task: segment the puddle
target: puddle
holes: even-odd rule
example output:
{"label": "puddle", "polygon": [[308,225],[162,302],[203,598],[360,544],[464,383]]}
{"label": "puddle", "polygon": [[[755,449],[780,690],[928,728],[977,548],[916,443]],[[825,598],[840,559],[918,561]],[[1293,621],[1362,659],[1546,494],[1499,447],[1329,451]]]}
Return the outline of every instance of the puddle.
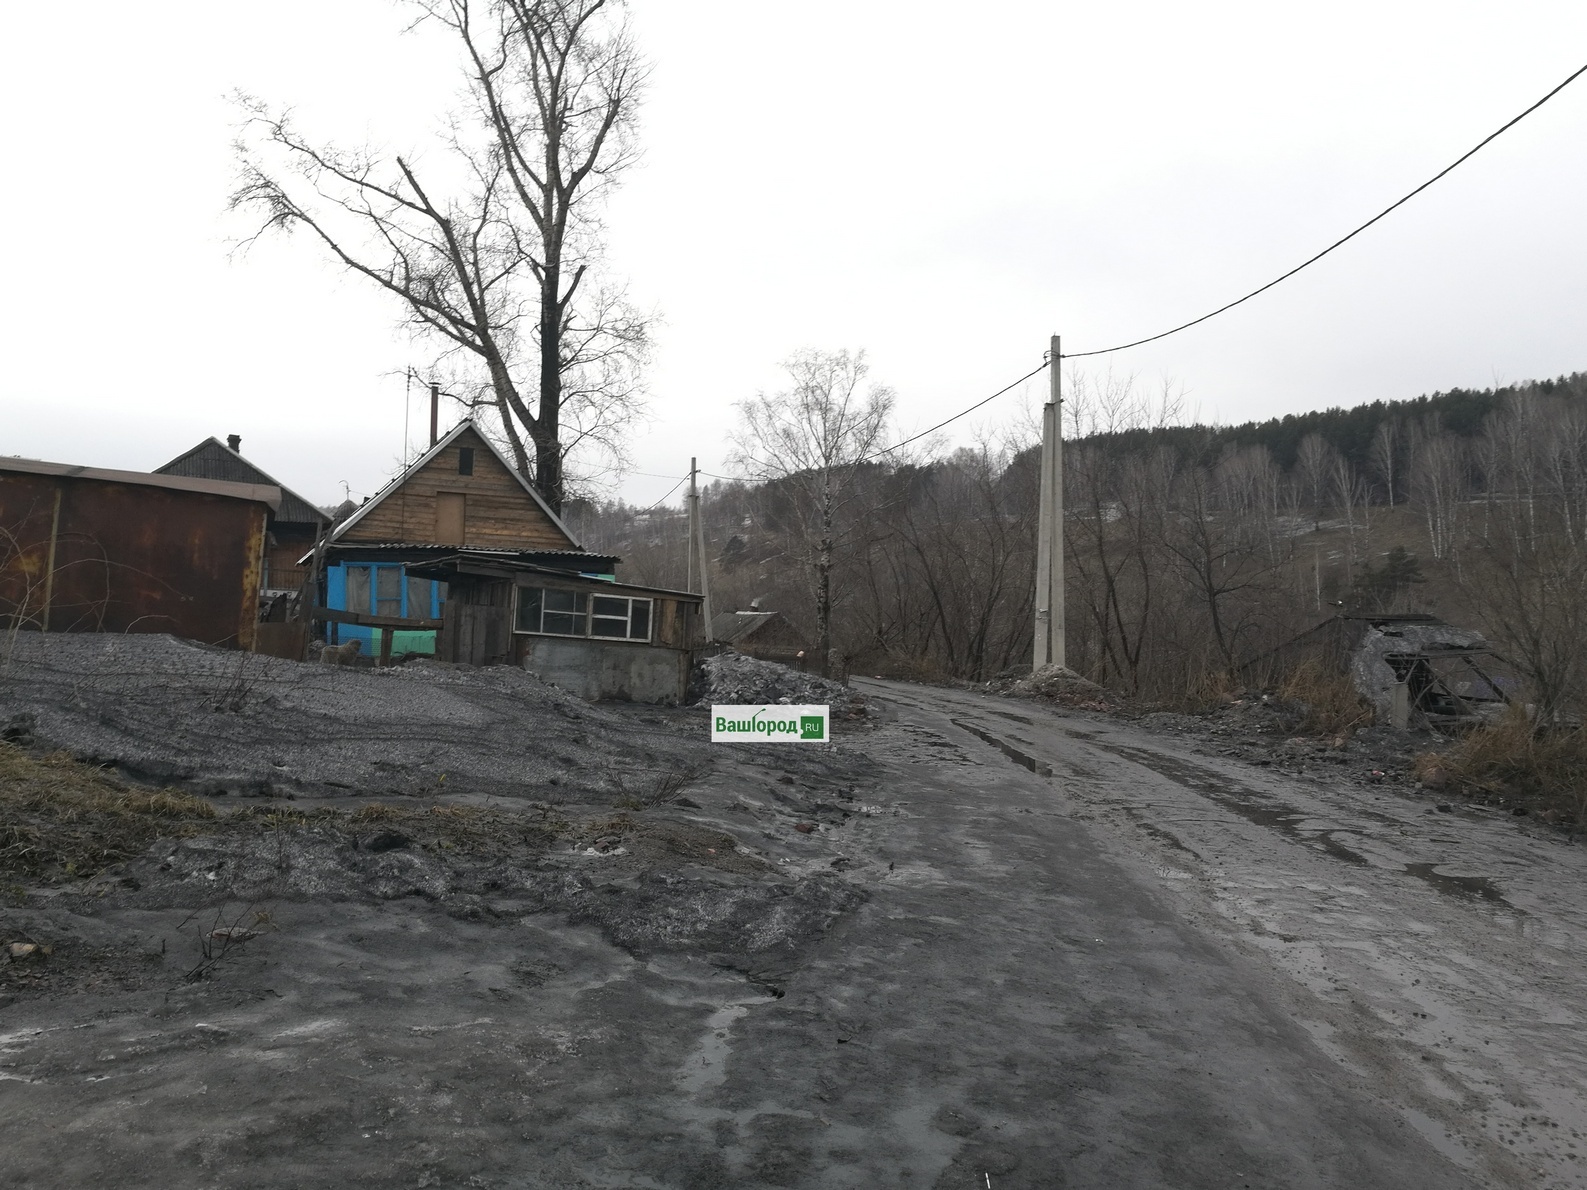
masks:
{"label": "puddle", "polygon": [[676,1081],[679,1088],[688,1095],[697,1095],[721,1085],[726,1079],[726,1064],[731,1048],[730,1034],[732,1025],[749,1012],[750,1004],[738,1003],[723,1006],[710,1014],[705,1023],[705,1034],[698,1048],[686,1060]]}
{"label": "puddle", "polygon": [[1443,893],[1470,898],[1478,898],[1514,909],[1502,896],[1489,878],[1452,875],[1436,872],[1437,864],[1411,863],[1404,866],[1404,872],[1423,880]]}
{"label": "puddle", "polygon": [[1031,718],[1007,711],[996,710],[992,712],[1001,717],[1030,726],[1035,726],[1035,721]]}
{"label": "puddle", "polygon": [[1036,775],[1049,778],[1053,776],[1053,770],[1051,766],[1033,757],[1001,739],[968,722],[950,718],[950,722],[1003,752],[1008,757]]}

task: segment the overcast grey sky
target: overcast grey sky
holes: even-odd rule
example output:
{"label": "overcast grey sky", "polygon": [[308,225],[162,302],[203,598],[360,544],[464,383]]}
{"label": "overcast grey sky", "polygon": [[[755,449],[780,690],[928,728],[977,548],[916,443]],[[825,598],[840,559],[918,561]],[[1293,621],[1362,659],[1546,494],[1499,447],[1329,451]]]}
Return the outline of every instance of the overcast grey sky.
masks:
{"label": "overcast grey sky", "polygon": [[[610,261],[636,301],[661,313],[650,424],[633,444],[637,471],[678,476],[692,453],[722,471],[734,400],[778,385],[777,362],[801,346],[867,348],[876,377],[898,390],[901,430],[924,428],[1036,366],[1052,332],[1077,352],[1151,334],[1234,298],[1297,263],[1411,189],[1587,61],[1587,4],[1570,2],[1066,3],[637,0],[633,11],[655,74],[641,130],[647,155],[610,208]],[[144,6],[93,1],[9,7],[0,48],[0,225],[6,230],[0,452],[111,467],[151,469],[208,435],[242,434],[244,454],[320,503],[375,491],[404,457],[404,369],[434,356],[399,330],[395,305],[326,263],[307,240],[271,241],[233,258],[227,241],[247,231],[223,212],[234,174],[232,89],[293,105],[305,130],[349,143],[419,146],[458,87],[445,42],[402,34],[403,11],[387,0],[281,0],[267,7],[179,1]],[[1425,194],[1298,278],[1199,329],[1111,358],[1115,371],[1182,384],[1202,419],[1228,421],[1587,369],[1587,79],[1583,79]],[[944,436],[960,442],[1017,415],[1017,391]],[[637,503],[659,498],[671,481],[635,474],[620,489]],[[419,444],[426,417],[415,392],[409,438]]]}

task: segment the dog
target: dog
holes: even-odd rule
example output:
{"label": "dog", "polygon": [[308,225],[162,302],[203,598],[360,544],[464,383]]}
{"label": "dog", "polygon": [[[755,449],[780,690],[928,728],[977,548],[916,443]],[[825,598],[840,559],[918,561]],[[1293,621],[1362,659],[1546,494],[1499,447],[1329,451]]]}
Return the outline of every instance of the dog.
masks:
{"label": "dog", "polygon": [[336,665],[351,665],[359,653],[361,646],[361,640],[354,639],[339,645],[327,646],[321,649],[320,657],[321,663]]}

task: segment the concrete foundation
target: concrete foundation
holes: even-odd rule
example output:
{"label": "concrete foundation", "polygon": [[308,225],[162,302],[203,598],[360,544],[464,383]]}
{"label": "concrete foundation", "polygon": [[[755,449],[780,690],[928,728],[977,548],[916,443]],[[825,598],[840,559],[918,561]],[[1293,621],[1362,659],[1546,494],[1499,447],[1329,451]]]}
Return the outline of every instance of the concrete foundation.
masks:
{"label": "concrete foundation", "polygon": [[688,676],[689,652],[648,644],[521,635],[524,667],[561,688],[589,700],[611,699],[676,706],[684,700]]}

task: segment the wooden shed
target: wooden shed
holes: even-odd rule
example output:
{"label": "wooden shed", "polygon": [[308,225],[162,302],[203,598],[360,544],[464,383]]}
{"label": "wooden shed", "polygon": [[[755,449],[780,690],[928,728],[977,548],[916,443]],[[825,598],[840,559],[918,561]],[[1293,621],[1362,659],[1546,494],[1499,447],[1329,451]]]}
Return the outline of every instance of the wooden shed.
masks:
{"label": "wooden shed", "polygon": [[31,460],[0,458],[0,625],[53,632],[162,632],[207,643],[249,649],[254,645],[268,516],[280,505],[280,490],[272,486],[93,468]]}
{"label": "wooden shed", "polygon": [[673,705],[685,699],[691,653],[704,641],[700,594],[623,584],[486,551],[460,551],[445,558],[407,565],[408,575],[445,583],[448,592],[438,659],[476,665],[508,664],[525,667],[563,688],[590,699],[613,699]]}
{"label": "wooden shed", "polygon": [[802,669],[812,662],[819,668],[819,659],[814,658],[812,647],[793,623],[781,612],[760,610],[757,600],[749,610],[738,610],[718,613],[713,619],[711,637],[713,641],[732,645],[737,651],[749,656]]}

